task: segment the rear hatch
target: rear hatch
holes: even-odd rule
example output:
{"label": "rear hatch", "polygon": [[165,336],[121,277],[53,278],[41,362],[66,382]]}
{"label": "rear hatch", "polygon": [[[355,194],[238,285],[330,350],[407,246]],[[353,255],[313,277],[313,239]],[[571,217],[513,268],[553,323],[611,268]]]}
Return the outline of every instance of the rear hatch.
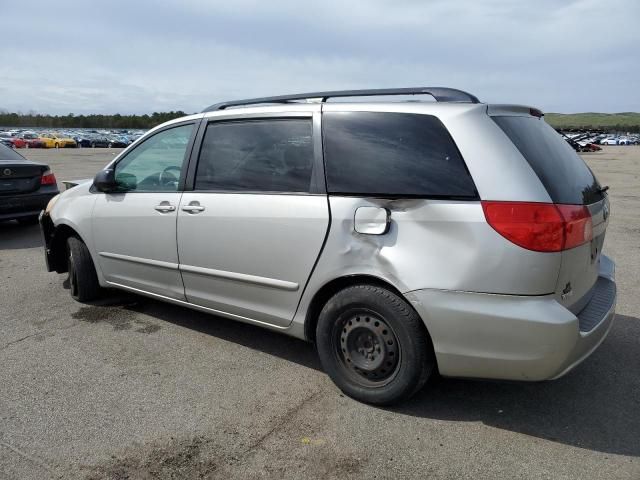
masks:
{"label": "rear hatch", "polygon": [[42,174],[47,170],[47,166],[42,164],[28,161],[23,157],[10,149],[0,145],[0,196],[12,195],[16,195],[33,192],[39,188]]}
{"label": "rear hatch", "polygon": [[609,200],[591,170],[561,136],[542,119],[539,112],[532,110],[534,115],[511,114],[491,116],[495,122],[510,139],[530,165],[546,189],[554,204],[585,206],[591,215],[592,234],[591,239],[580,245],[561,251],[561,266],[555,293],[558,301],[575,314],[581,311],[591,299],[598,276],[600,259],[609,217]]}

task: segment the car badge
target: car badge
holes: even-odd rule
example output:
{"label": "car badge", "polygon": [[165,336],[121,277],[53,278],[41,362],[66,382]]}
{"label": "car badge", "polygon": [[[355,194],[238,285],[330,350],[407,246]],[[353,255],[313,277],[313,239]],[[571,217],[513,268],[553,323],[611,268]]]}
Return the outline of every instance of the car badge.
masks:
{"label": "car badge", "polygon": [[12,170],[8,168],[5,168],[3,171],[3,175],[8,176],[12,174]]}
{"label": "car badge", "polygon": [[605,220],[606,221],[609,216],[609,207],[608,203],[605,203],[603,209],[603,220]]}

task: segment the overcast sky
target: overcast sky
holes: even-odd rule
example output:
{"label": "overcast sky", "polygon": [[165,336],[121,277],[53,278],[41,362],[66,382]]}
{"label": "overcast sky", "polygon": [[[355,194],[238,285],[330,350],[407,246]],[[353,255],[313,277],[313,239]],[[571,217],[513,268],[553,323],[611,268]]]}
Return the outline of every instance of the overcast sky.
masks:
{"label": "overcast sky", "polygon": [[217,101],[248,97],[333,89],[420,86],[450,86],[470,91],[483,101],[532,104],[549,112],[640,111],[640,0],[487,0],[324,0],[320,1],[200,0],[56,1],[0,0],[0,110],[62,114],[73,113],[146,113],[171,110],[198,111]]}

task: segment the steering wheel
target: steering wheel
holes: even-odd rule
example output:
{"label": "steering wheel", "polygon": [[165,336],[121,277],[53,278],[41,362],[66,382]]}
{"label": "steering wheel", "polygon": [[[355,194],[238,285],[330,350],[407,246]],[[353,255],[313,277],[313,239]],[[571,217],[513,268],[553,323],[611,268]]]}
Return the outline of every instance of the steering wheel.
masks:
{"label": "steering wheel", "polygon": [[[158,178],[158,181],[161,186],[169,186],[177,182],[178,182],[179,175],[182,167],[174,166],[169,166],[164,169],[160,174]],[[173,169],[178,172],[178,177],[170,173]],[[168,176],[170,178],[164,178]]]}

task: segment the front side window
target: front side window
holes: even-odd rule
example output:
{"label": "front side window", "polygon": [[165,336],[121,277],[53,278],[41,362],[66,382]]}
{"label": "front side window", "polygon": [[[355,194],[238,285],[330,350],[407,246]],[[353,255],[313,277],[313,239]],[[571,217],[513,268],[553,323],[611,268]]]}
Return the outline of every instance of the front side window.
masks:
{"label": "front side window", "polygon": [[123,158],[115,167],[115,176],[121,190],[126,191],[177,191],[186,151],[193,129],[193,125],[184,125],[159,132],[140,144]]}
{"label": "front side window", "polygon": [[328,192],[338,194],[376,196],[403,196],[436,198],[477,199],[477,194],[473,181],[455,144],[443,124],[434,116],[418,114],[371,112],[328,112],[323,114],[323,138]]}
{"label": "front side window", "polygon": [[284,192],[309,192],[310,188],[313,162],[312,126],[311,119],[272,119],[212,123],[208,125],[203,141],[196,174],[195,189],[201,190]]}

